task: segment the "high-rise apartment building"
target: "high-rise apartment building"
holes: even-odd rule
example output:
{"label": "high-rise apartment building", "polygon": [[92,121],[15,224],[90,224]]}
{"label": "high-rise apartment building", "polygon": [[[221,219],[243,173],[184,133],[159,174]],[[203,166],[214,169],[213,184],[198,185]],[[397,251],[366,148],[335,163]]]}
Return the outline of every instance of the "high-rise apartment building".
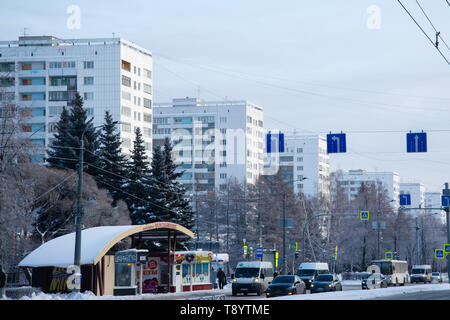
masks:
{"label": "high-rise apartment building", "polygon": [[120,38],[90,39],[61,39],[51,36],[25,36],[16,41],[0,41],[0,100],[6,101],[10,99],[23,108],[28,116],[22,130],[30,134],[33,144],[42,147],[42,154],[36,155],[36,161],[42,160],[44,156],[43,150],[50,142],[55,132],[55,127],[63,107],[70,107],[77,91],[84,100],[84,106],[88,111],[89,116],[94,117],[94,127],[103,124],[105,111],[109,110],[114,119],[121,122],[120,129],[123,150],[125,154],[129,153],[134,139],[134,127],[141,127],[147,151],[151,154],[152,144],[152,53],[133,43]]}
{"label": "high-rise apartment building", "polygon": [[161,145],[166,137],[170,138],[175,145],[174,150],[175,160],[181,165],[180,169],[185,171],[180,180],[186,185],[187,189],[202,192],[223,189],[229,178],[235,178],[240,182],[254,184],[263,168],[264,135],[263,130],[263,108],[247,101],[205,101],[195,98],[184,98],[182,99],[173,99],[171,103],[154,103],[153,133],[154,145]]}
{"label": "high-rise apartment building", "polygon": [[399,205],[400,183],[400,178],[397,172],[367,172],[364,170],[349,170],[348,172],[344,172],[342,176],[338,182],[340,187],[344,188],[350,200],[352,200],[356,197],[358,193],[362,183],[369,184],[376,184],[380,181],[384,187],[387,191],[387,194],[390,200],[392,200],[392,206],[395,210]]}
{"label": "high-rise apartment building", "polygon": [[330,194],[330,158],[327,152],[327,143],[325,137],[318,135],[308,135],[284,134],[284,152],[279,153],[279,168],[284,180],[292,186],[294,193],[298,194],[300,192],[309,197],[321,197],[329,198]]}

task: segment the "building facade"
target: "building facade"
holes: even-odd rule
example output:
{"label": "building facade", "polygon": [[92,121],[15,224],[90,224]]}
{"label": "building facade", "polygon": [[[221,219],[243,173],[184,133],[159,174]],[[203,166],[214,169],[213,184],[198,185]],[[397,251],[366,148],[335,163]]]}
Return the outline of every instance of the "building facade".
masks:
{"label": "building facade", "polygon": [[388,196],[392,202],[392,206],[395,210],[399,207],[400,179],[398,173],[394,172],[367,172],[364,170],[349,170],[348,172],[344,172],[342,176],[338,181],[340,187],[344,188],[345,191],[348,196],[349,200],[353,200],[357,195],[359,191],[360,187],[362,183],[369,184],[375,184],[380,181],[384,187],[387,191]]}
{"label": "building facade", "polygon": [[224,189],[229,178],[235,178],[240,182],[254,184],[263,168],[263,151],[264,145],[263,122],[263,108],[247,101],[205,101],[195,98],[185,98],[181,99],[173,99],[171,103],[154,103],[153,134],[154,145],[161,145],[167,136],[174,144],[174,152],[175,160],[180,166],[180,170],[186,171],[179,181],[184,183],[187,189],[201,192]]}
{"label": "building facade", "polygon": [[45,147],[49,145],[56,130],[55,126],[64,107],[70,107],[77,91],[81,96],[89,116],[94,117],[94,126],[103,125],[105,111],[109,110],[114,119],[121,122],[120,129],[123,150],[124,154],[129,154],[134,138],[134,127],[140,127],[143,132],[146,148],[151,156],[152,142],[152,96],[153,92],[152,69],[152,53],[147,50],[121,38],[89,39],[61,39],[51,36],[25,36],[16,41],[0,41],[0,68],[1,92],[0,98],[3,102],[9,99],[26,110],[28,115],[23,131],[30,134],[33,144],[42,147],[42,153],[36,155],[36,161],[43,160]]}
{"label": "building facade", "polygon": [[305,196],[312,197],[317,197],[321,196],[329,199],[330,193],[330,158],[327,152],[327,142],[325,137],[318,135],[307,135],[285,134],[284,139],[284,152],[279,154],[279,168],[285,181],[290,182],[295,194],[302,192]]}

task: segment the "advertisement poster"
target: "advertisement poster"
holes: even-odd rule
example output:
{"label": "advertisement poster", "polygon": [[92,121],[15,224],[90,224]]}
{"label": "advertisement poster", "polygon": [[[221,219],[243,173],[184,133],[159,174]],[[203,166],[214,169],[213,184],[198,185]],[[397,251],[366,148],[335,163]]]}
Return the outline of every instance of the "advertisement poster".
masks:
{"label": "advertisement poster", "polygon": [[[144,264],[143,275],[143,293],[157,293],[160,280],[160,258],[156,257],[150,257],[146,264]],[[139,278],[141,272],[137,271],[138,286],[139,284]]]}

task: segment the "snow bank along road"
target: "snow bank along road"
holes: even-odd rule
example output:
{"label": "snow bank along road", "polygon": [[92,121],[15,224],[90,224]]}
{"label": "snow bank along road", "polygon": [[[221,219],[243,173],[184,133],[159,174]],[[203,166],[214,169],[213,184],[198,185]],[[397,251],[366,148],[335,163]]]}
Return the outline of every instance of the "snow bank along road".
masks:
{"label": "snow bank along road", "polygon": [[[366,290],[362,290],[358,289],[345,291],[310,294],[278,297],[270,298],[270,300],[366,300],[387,298],[391,297],[395,299],[401,296],[405,297],[410,294],[416,299],[420,299],[421,295],[431,297],[433,293],[448,292],[446,295],[450,298],[450,284],[446,283],[438,284],[419,284],[401,287],[392,287],[380,289]],[[21,298],[24,300],[111,300],[131,300],[176,299],[188,300],[189,299],[199,299],[203,294],[206,295],[216,294],[221,295],[227,294],[226,290],[210,290],[202,292],[200,291],[195,292],[190,295],[185,293],[175,293],[164,295],[157,295],[145,294],[141,296],[106,296],[100,297],[96,296],[91,293],[65,294],[40,294]],[[268,299],[262,296],[257,299]]]}

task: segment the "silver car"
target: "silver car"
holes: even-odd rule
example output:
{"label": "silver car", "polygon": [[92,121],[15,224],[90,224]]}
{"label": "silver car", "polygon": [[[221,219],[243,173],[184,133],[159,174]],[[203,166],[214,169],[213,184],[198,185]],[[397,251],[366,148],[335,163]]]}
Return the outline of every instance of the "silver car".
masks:
{"label": "silver car", "polygon": [[432,272],[432,282],[435,282],[442,283],[442,277],[440,273],[438,272]]}

